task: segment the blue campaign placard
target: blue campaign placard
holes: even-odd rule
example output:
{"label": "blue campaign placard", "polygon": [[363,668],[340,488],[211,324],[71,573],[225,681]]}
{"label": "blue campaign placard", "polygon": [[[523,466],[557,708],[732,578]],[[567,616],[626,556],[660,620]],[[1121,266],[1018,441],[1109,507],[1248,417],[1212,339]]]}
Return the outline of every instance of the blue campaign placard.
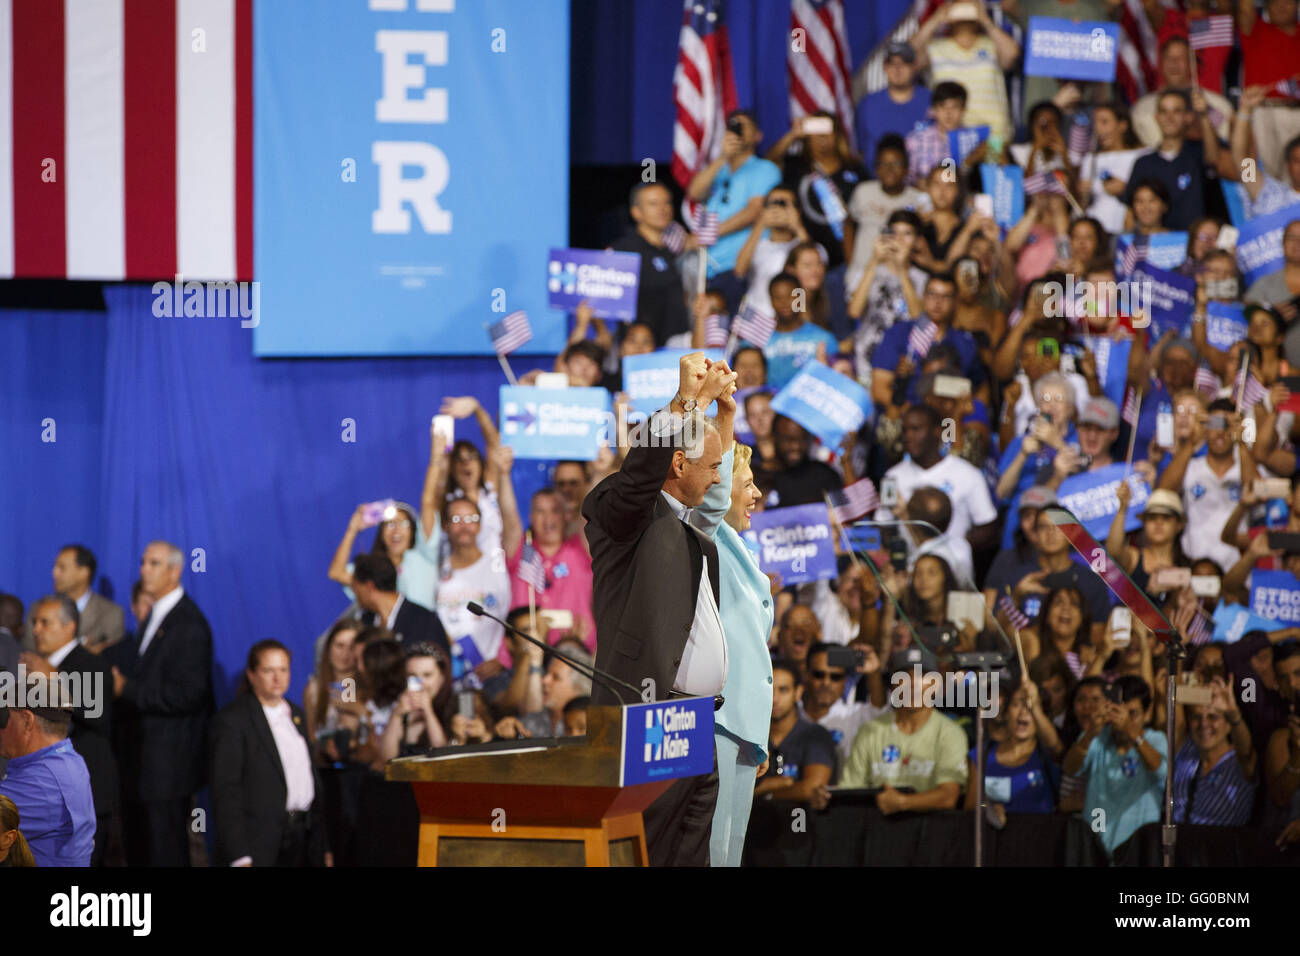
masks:
{"label": "blue campaign placard", "polygon": [[1030,16],[1024,63],[1024,75],[1111,83],[1115,78],[1119,28],[1117,23],[1092,21],[1074,21],[1062,18]]}
{"label": "blue campaign placard", "polygon": [[1070,476],[1061,483],[1057,492],[1058,504],[1076,517],[1094,539],[1104,541],[1119,506],[1116,491],[1121,480],[1125,480],[1126,471],[1132,495],[1125,522],[1126,530],[1135,530],[1141,523],[1138,517],[1150,495],[1150,487],[1121,462],[1098,469]]}
{"label": "blue campaign placard", "polygon": [[[319,0],[278,0],[253,3],[254,159],[254,271],[260,294],[259,323],[253,331],[254,352],[260,356],[493,355],[484,324],[494,321],[494,297],[532,317],[533,339],[521,352],[552,355],[564,347],[564,323],[549,313],[540,277],[550,248],[568,235],[570,20],[568,0],[320,4]],[[293,38],[293,54],[274,38]]]}
{"label": "blue campaign placard", "polygon": [[572,312],[585,299],[597,317],[631,322],[636,316],[637,292],[641,259],[636,253],[577,249],[551,248],[548,259],[547,272],[548,303],[551,308]]}
{"label": "blue campaign placard", "polygon": [[1025,205],[1023,181],[1024,175],[1021,167],[1014,165],[1000,166],[986,163],[980,165],[981,184],[984,193],[992,197],[993,203],[993,217],[996,223],[1005,230],[1011,228],[1024,217]]}
{"label": "blue campaign placard", "polygon": [[1208,343],[1219,350],[1226,351],[1233,345],[1247,337],[1247,323],[1244,317],[1244,305],[1225,302],[1208,302],[1206,309],[1206,331]]}
{"label": "blue campaign placard", "polygon": [[949,148],[954,159],[960,164],[964,162],[971,152],[988,139],[990,131],[990,127],[986,125],[956,129],[948,133]]}
{"label": "blue campaign placard", "polygon": [[[657,351],[640,355],[626,356],[622,361],[623,391],[633,412],[648,415],[664,407],[672,400],[680,385],[680,360],[683,355],[696,351],[702,351],[713,362],[725,361],[725,352],[720,349],[695,350],[681,349],[662,349]],[[716,414],[716,401],[706,412],[711,415]]]}
{"label": "blue campaign placard", "polygon": [[625,787],[665,780],[708,774],[713,770],[714,740],[714,698],[692,696],[625,707],[621,759],[620,786]]}
{"label": "blue campaign placard", "polygon": [[1277,622],[1282,626],[1292,626],[1300,624],[1300,580],[1286,570],[1256,570],[1251,573],[1250,609],[1252,613],[1266,620]]}
{"label": "blue campaign placard", "polygon": [[784,585],[834,578],[836,574],[836,559],[827,506],[823,504],[810,504],[766,510],[753,515],[750,529],[743,534],[756,547],[761,571],[779,574]]}
{"label": "blue campaign placard", "polygon": [[1122,408],[1127,384],[1128,370],[1132,347],[1132,341],[1112,339],[1108,336],[1088,336],[1087,340],[1096,366],[1097,376],[1102,385],[1105,395]]}
{"label": "blue campaign placard", "polygon": [[1248,220],[1241,225],[1237,246],[1238,263],[1246,288],[1258,279],[1283,267],[1282,234],[1288,223],[1300,218],[1300,203],[1294,203],[1275,212]]}
{"label": "blue campaign placard", "polygon": [[1274,631],[1284,626],[1281,622],[1260,617],[1249,609],[1240,605],[1219,603],[1212,616],[1214,627],[1212,640],[1216,642],[1235,643],[1246,633],[1255,630]]}
{"label": "blue campaign placard", "polygon": [[1139,294],[1137,298],[1149,311],[1153,339],[1157,339],[1167,331],[1172,330],[1179,336],[1187,336],[1196,298],[1196,279],[1157,266],[1150,262],[1143,262],[1135,269],[1130,278],[1130,288],[1136,288]]}
{"label": "blue campaign placard", "polygon": [[812,361],[804,365],[799,372],[773,399],[771,405],[773,411],[796,421],[828,447],[836,448],[847,433],[855,431],[872,416],[873,406],[869,392],[858,383],[818,362]]}
{"label": "blue campaign placard", "polygon": [[[1154,234],[1148,237],[1148,250],[1145,265],[1167,270],[1175,269],[1185,261],[1188,236],[1185,231]],[[1115,266],[1117,278],[1125,274],[1122,266],[1124,250],[1134,242],[1134,233],[1124,233],[1119,236],[1116,243]]]}
{"label": "blue campaign placard", "polygon": [[517,459],[570,459],[588,461],[595,459],[602,444],[609,443],[614,436],[610,396],[607,390],[598,387],[549,389],[509,385],[500,387],[499,400],[500,416],[499,427],[502,441],[513,448]]}

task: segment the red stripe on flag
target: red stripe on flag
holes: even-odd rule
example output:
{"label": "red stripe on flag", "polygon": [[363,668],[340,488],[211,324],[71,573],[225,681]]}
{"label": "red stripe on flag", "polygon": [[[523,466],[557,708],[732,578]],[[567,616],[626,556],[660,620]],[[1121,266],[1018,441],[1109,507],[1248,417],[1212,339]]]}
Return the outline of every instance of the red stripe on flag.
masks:
{"label": "red stripe on flag", "polygon": [[124,187],[126,276],[130,279],[171,279],[177,271],[176,74],[176,0],[129,0],[124,9]]}
{"label": "red stripe on flag", "polygon": [[12,80],[14,271],[18,277],[66,277],[65,56],[64,3],[47,0],[14,0],[12,8]]}
{"label": "red stripe on flag", "polygon": [[253,160],[253,31],[252,0],[236,0],[235,17],[235,198],[236,278],[240,281],[254,280],[253,232],[254,167]]}

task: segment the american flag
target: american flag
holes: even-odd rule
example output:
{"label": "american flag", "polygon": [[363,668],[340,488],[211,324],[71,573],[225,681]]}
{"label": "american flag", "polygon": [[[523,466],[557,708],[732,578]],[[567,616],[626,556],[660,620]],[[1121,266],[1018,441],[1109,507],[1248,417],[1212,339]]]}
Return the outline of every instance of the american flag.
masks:
{"label": "american flag", "polygon": [[531,328],[526,313],[522,309],[509,314],[500,321],[489,326],[489,331],[496,353],[501,356],[508,355],[532,339]]}
{"label": "american flag", "polygon": [[723,347],[727,344],[729,332],[727,326],[727,320],[725,316],[717,314],[711,314],[705,318],[705,347]]}
{"label": "american flag", "polygon": [[1231,48],[1233,41],[1233,17],[1229,15],[1215,15],[1197,19],[1189,20],[1188,25],[1190,48],[1199,51],[1220,48]]}
{"label": "american flag", "polygon": [[773,316],[759,311],[751,306],[744,306],[733,324],[733,330],[740,340],[761,348],[765,346],[775,330],[776,322]]}
{"label": "american flag", "polygon": [[[1,0],[0,5],[0,215],[0,276],[109,280],[171,280],[180,275],[198,280],[253,280],[253,0],[196,3],[191,0]],[[191,33],[202,27],[206,49],[193,52]]]}
{"label": "american flag", "polygon": [[692,229],[700,246],[709,247],[716,243],[718,239],[718,213],[705,209],[702,205],[696,208]]}
{"label": "american flag", "polygon": [[1274,87],[1277,92],[1291,99],[1300,99],[1300,81],[1293,77],[1277,82]]}
{"label": "american flag", "polygon": [[674,219],[663,231],[661,239],[665,248],[675,255],[679,254],[683,251],[687,237],[687,233],[683,226]]}
{"label": "american flag", "polygon": [[518,578],[538,593],[544,592],[546,588],[545,570],[542,557],[529,541],[523,548],[517,574]]}
{"label": "american flag", "polygon": [[937,335],[937,325],[931,320],[924,316],[914,322],[908,338],[908,350],[919,360],[925,358]]}
{"label": "american flag", "polygon": [[1119,241],[1122,248],[1120,270],[1122,274],[1129,275],[1136,269],[1139,264],[1147,259],[1149,250],[1149,237],[1143,234],[1135,234],[1131,242],[1126,243],[1122,240]]}
{"label": "american flag", "polygon": [[676,118],[673,136],[673,176],[684,189],[694,174],[718,156],[725,131],[726,115],[738,106],[727,28],[722,21],[723,0],[684,0],[677,66],[674,75],[674,94]]}
{"label": "american flag", "polygon": [[1121,419],[1133,428],[1137,427],[1140,414],[1140,394],[1137,389],[1130,385],[1126,389],[1125,398],[1121,414]]}
{"label": "american flag", "polygon": [[1197,612],[1188,626],[1186,635],[1189,643],[1195,645],[1200,645],[1210,642],[1212,635],[1212,630],[1207,620],[1208,616],[1199,606]]}
{"label": "american flag", "polygon": [[1023,182],[1024,191],[1026,195],[1033,195],[1041,193],[1053,193],[1065,195],[1066,191],[1058,176],[1056,170],[1042,170],[1026,177]]}
{"label": "american flag", "polygon": [[1021,630],[1027,628],[1031,622],[1028,616],[1023,613],[1008,594],[1003,593],[998,599],[998,608],[1007,618],[1014,630]]}
{"label": "american flag", "polygon": [[844,526],[876,510],[879,506],[879,500],[876,488],[870,478],[863,478],[839,490],[827,492],[827,499],[836,519]]}
{"label": "american flag", "polygon": [[1092,142],[1092,126],[1086,113],[1077,112],[1071,122],[1067,140],[1067,150],[1071,160],[1076,166],[1079,160],[1089,152]]}
{"label": "american flag", "polygon": [[790,114],[795,119],[823,110],[831,113],[837,117],[852,145],[854,141],[854,108],[852,94],[852,60],[846,30],[842,0],[790,0],[790,31],[802,30],[805,41],[797,51],[793,42],[787,44]]}
{"label": "american flag", "polygon": [[1206,363],[1201,362],[1196,369],[1193,388],[1210,397],[1216,395],[1220,386],[1219,379]]}
{"label": "american flag", "polygon": [[1138,98],[1159,85],[1157,65],[1158,37],[1146,14],[1142,0],[1124,0],[1121,9],[1119,39],[1116,66],[1116,82],[1123,93],[1126,102],[1135,103]]}
{"label": "american flag", "polygon": [[1257,404],[1263,401],[1267,395],[1267,390],[1251,372],[1244,365],[1237,377],[1233,391],[1241,396],[1237,407],[1242,410],[1250,410]]}
{"label": "american flag", "polygon": [[874,93],[884,89],[888,85],[884,73],[884,60],[890,43],[907,41],[918,32],[921,25],[943,4],[943,0],[914,0],[909,10],[895,25],[892,31],[874,48],[867,61],[866,68],[866,93]]}

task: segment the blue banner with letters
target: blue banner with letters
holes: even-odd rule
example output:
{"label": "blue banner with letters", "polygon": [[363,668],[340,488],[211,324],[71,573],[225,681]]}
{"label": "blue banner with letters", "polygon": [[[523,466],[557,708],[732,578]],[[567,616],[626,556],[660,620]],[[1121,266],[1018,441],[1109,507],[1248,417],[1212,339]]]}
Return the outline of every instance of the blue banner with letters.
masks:
{"label": "blue banner with letters", "polygon": [[[1145,264],[1156,268],[1170,270],[1175,269],[1184,262],[1186,256],[1187,232],[1174,232],[1160,233],[1148,236],[1148,249]],[[1117,237],[1115,256],[1115,269],[1117,278],[1121,278],[1126,274],[1123,268],[1124,251],[1134,242],[1134,233],[1124,233]]]}
{"label": "blue banner with letters", "polygon": [[710,774],[714,765],[714,697],[691,697],[632,705],[625,708],[619,786],[625,787],[665,780]]}
{"label": "blue banner with letters", "polygon": [[1300,581],[1290,572],[1283,570],[1254,570],[1251,574],[1250,609],[1255,615],[1270,621],[1276,621],[1282,626],[1292,626],[1300,624]]}
{"label": "blue banner with letters", "polygon": [[979,126],[961,128],[948,132],[948,139],[950,152],[953,158],[960,164],[964,163],[967,157],[982,143],[988,139],[990,131],[988,124]]}
{"label": "blue banner with letters", "polygon": [[585,299],[597,317],[631,322],[635,318],[641,257],[637,253],[576,249],[554,249],[550,250],[547,271],[548,304],[554,309],[572,311]]}
{"label": "blue banner with letters", "polygon": [[1024,174],[1022,168],[1014,164],[1003,166],[986,163],[980,165],[981,184],[984,193],[992,197],[993,203],[993,218],[1004,231],[1012,227],[1024,216],[1025,202],[1023,183]]}
{"label": "blue banner with letters", "polygon": [[1237,248],[1238,263],[1246,288],[1258,279],[1283,267],[1282,234],[1289,222],[1300,218],[1300,203],[1294,203],[1272,213],[1246,220],[1240,227]]}
{"label": "blue banner with letters", "polygon": [[868,391],[851,379],[816,361],[809,361],[799,372],[773,399],[771,405],[773,411],[796,421],[829,448],[837,448],[846,434],[860,428],[873,414],[873,405]]}
{"label": "blue banner with letters", "polygon": [[499,394],[500,421],[499,428],[503,443],[511,447],[517,459],[568,459],[588,461],[595,459],[602,444],[612,443],[615,438],[609,392],[600,387],[548,389],[523,386],[501,386]]}
{"label": "blue banner with letters", "polygon": [[1153,341],[1172,329],[1177,336],[1187,336],[1196,298],[1196,280],[1164,268],[1147,261],[1139,264],[1130,277],[1130,288],[1140,293],[1135,297],[1130,294],[1130,308],[1134,307],[1138,301],[1150,311],[1151,335]]}
{"label": "blue banner with letters", "polygon": [[764,573],[775,573],[780,576],[783,586],[836,577],[836,559],[827,506],[822,502],[785,508],[776,508],[753,514],[750,529],[743,534],[757,549],[760,567]]}
{"label": "blue banner with letters", "polygon": [[[1122,462],[1067,477],[1060,485],[1057,492],[1058,504],[1076,517],[1093,538],[1103,542],[1120,505],[1115,494],[1121,480],[1125,480],[1126,466]],[[1138,517],[1150,495],[1150,487],[1137,475],[1128,470],[1128,484],[1133,491],[1125,522],[1125,530],[1135,530],[1141,523]]]}
{"label": "blue banner with letters", "polygon": [[1231,346],[1245,338],[1247,333],[1247,323],[1244,317],[1244,305],[1226,302],[1208,302],[1206,308],[1206,331],[1208,343],[1221,351],[1227,351]]}
{"label": "blue banner with letters", "polygon": [[[1098,379],[1102,385],[1104,394],[1122,410],[1128,375],[1128,369],[1132,347],[1131,340],[1117,340],[1107,336],[1089,335],[1084,337],[1084,341],[1092,355],[1096,368]],[[1067,355],[1072,347],[1068,344],[1062,348]],[[1076,356],[1076,372],[1078,369],[1078,360]]]}
{"label": "blue banner with letters", "polygon": [[1278,621],[1262,618],[1247,608],[1240,605],[1220,603],[1213,613],[1212,617],[1214,628],[1212,640],[1216,642],[1235,643],[1246,633],[1255,630],[1273,631],[1285,626]]}
{"label": "blue banner with letters", "polygon": [[[632,411],[647,416],[664,407],[673,399],[680,385],[680,357],[693,351],[703,351],[707,358],[715,362],[725,360],[725,353],[719,349],[697,350],[675,349],[662,349],[655,352],[624,357],[622,361],[623,390]],[[711,415],[716,414],[716,401],[706,412]]]}
{"label": "blue banner with letters", "polygon": [[1029,18],[1023,73],[1027,75],[1112,83],[1115,77],[1119,27],[1116,23],[1092,21],[1074,21],[1062,18],[1034,16]]}
{"label": "blue banner with letters", "polygon": [[541,277],[550,247],[568,233],[569,3],[565,0],[394,3],[354,2],[323,5],[317,0],[276,0],[252,4],[254,37],[254,272],[260,288],[260,320],[253,334],[254,352],[266,356],[333,356],[423,354],[493,354],[484,325],[518,309],[531,316],[534,338],[523,351],[548,355],[564,347],[564,323],[548,311]]}

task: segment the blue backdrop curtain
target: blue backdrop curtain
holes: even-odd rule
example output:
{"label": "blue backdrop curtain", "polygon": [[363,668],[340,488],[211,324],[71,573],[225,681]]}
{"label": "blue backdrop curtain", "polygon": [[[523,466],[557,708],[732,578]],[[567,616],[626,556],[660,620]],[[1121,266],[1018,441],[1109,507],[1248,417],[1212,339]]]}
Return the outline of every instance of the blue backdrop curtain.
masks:
{"label": "blue backdrop curtain", "polygon": [[[671,157],[674,114],[672,79],[676,62],[682,7],[680,0],[572,0],[571,161],[578,165],[640,164],[645,157],[663,161]],[[725,15],[731,42],[739,103],[756,109],[768,146],[789,128],[789,114],[786,55],[789,38],[789,0],[727,0]],[[846,28],[855,71],[909,7],[907,0],[844,0]]]}
{"label": "blue backdrop curtain", "polygon": [[[430,421],[444,395],[476,394],[495,418],[502,373],[494,358],[258,360],[251,356],[250,333],[234,319],[156,319],[147,285],[106,288],[107,313],[0,312],[0,367],[6,404],[0,420],[0,496],[5,547],[0,550],[0,590],[15,593],[27,603],[51,590],[50,569],[59,546],[80,541],[95,551],[101,563],[99,589],[127,606],[143,546],[154,537],[172,540],[188,555],[183,581],[213,627],[219,699],[228,700],[250,644],[269,636],[284,641],[295,653],[292,693],[299,698],[311,668],[312,640],[347,604],[339,587],[325,578],[329,560],[357,503],[393,496],[417,505],[428,458]],[[549,463],[522,461],[514,469],[521,500],[547,480]],[[482,443],[473,421],[458,423],[458,435]],[[356,443],[344,443],[342,420],[354,419]],[[54,442],[41,441],[44,419],[54,419]],[[192,571],[194,549],[202,548],[203,572]],[[357,547],[369,548],[374,532],[364,533]],[[520,359],[519,372],[545,363]]]}

